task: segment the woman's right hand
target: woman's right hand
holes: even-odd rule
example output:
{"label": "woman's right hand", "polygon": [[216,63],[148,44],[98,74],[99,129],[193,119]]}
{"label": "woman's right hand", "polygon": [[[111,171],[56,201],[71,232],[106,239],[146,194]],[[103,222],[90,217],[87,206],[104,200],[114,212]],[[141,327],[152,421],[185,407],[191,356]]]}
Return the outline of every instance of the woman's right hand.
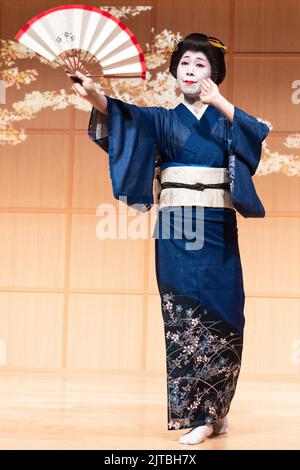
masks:
{"label": "woman's right hand", "polygon": [[[71,73],[66,70],[67,74],[72,82],[72,89],[78,94],[84,98],[89,101],[90,104],[98,109],[102,113],[107,114],[107,101],[105,96],[98,93],[92,78],[89,77],[78,71],[73,74],[79,79],[80,83],[74,81],[71,77]],[[77,58],[70,58],[70,63],[71,61],[72,66],[76,66],[80,65]],[[88,73],[87,69],[83,69],[87,72]]]}
{"label": "woman's right hand", "polygon": [[[95,96],[96,90],[95,85],[92,79],[88,77],[81,72],[77,71],[73,74],[79,79],[79,83],[74,81],[71,77],[71,73],[67,70],[65,71],[72,82],[72,87],[74,91],[75,91],[83,97],[87,99],[94,94]],[[75,70],[77,67],[81,67],[87,74],[88,70],[80,62],[77,57],[69,57],[69,61],[72,66]]]}
{"label": "woman's right hand", "polygon": [[74,75],[80,79],[80,83],[76,82],[75,83],[71,77],[70,78],[70,74],[68,71],[67,73],[69,77],[73,84],[72,87],[74,91],[75,91],[83,97],[87,99],[91,97],[97,93],[97,91],[94,83],[93,80],[82,73],[78,71],[76,71]]}

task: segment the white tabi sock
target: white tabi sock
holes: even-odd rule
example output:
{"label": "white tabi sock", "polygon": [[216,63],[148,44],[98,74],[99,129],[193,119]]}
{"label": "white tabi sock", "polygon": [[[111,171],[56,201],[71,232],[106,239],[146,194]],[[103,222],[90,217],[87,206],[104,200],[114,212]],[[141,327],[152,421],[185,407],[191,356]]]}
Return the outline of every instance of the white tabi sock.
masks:
{"label": "white tabi sock", "polygon": [[211,425],[206,425],[202,426],[199,426],[191,430],[191,431],[184,435],[179,438],[179,442],[182,444],[198,444],[202,442],[208,437],[213,434],[213,426]]}
{"label": "white tabi sock", "polygon": [[198,444],[204,441],[208,437],[212,435],[212,434],[217,435],[228,432],[229,428],[228,422],[228,418],[226,417],[211,425],[198,426],[179,438],[179,442],[182,444]]}

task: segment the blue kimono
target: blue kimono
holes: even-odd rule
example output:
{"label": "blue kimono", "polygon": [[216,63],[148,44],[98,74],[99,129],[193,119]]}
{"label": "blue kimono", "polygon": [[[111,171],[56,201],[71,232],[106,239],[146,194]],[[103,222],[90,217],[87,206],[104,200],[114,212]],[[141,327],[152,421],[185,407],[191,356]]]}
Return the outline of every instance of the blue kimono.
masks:
{"label": "blue kimono", "polygon": [[[160,295],[165,334],[168,395],[168,428],[172,430],[216,423],[228,413],[235,391],[241,364],[244,321],[244,296],[243,277],[238,242],[236,210],[245,217],[264,217],[264,208],[256,193],[252,179],[260,160],[262,143],[270,129],[254,117],[235,106],[233,124],[215,107],[209,104],[200,120],[182,103],[172,110],[161,107],[138,107],[107,96],[108,104],[108,116],[104,116],[93,108],[89,124],[89,137],[109,154],[109,165],[114,195],[117,199],[126,196],[128,205],[136,204],[149,208],[153,203],[153,182],[158,155],[161,168],[184,166],[228,169],[231,196],[233,207],[204,207],[201,215],[204,219],[203,246],[199,250],[186,251],[186,242],[192,240],[184,233],[182,238],[175,237],[176,227],[185,221],[196,227],[200,217],[196,206],[192,206],[188,216],[184,215],[185,206],[178,207],[175,213],[172,206],[159,209],[155,236],[156,276]],[[162,234],[162,216],[167,213],[171,237],[165,239]],[[105,138],[99,129],[100,122],[107,127],[108,134]]]}

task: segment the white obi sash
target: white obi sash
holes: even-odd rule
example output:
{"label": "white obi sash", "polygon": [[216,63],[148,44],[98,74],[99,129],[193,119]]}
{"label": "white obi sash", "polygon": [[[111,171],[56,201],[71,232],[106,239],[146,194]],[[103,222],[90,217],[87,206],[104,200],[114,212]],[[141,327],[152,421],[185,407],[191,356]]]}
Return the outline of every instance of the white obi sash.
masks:
{"label": "white obi sash", "polygon": [[[231,197],[230,190],[211,188],[206,188],[202,190],[186,188],[165,188],[160,191],[159,198],[159,209],[169,206],[194,206],[234,208]],[[160,184],[167,182],[191,184],[199,183],[208,184],[229,183],[229,176],[227,168],[219,168],[195,166],[176,165],[167,167],[161,170],[160,177]]]}

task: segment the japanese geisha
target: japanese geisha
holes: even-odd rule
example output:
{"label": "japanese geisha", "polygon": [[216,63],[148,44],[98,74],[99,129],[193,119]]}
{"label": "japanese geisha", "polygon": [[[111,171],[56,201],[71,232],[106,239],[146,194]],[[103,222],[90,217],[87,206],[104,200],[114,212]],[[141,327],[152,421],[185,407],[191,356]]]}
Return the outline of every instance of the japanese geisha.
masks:
{"label": "japanese geisha", "polygon": [[[160,171],[160,184],[158,226],[155,236],[156,277],[160,295],[166,346],[168,421],[168,430],[190,429],[178,439],[182,444],[198,444],[209,436],[227,432],[229,428],[227,416],[236,387],[241,365],[244,323],[244,287],[238,240],[236,210],[244,217],[264,217],[264,208],[256,193],[252,179],[261,158],[262,143],[269,131],[268,126],[229,102],[220,92],[218,87],[226,77],[225,58],[226,46],[218,39],[194,32],[177,44],[170,59],[170,72],[176,79],[182,95],[182,102],[174,108],[136,106],[97,92],[92,79],[76,71],[81,83],[74,83],[73,88],[93,105],[88,130],[89,137],[108,153],[110,172],[114,197],[126,199],[128,205],[149,209],[153,203],[153,182],[158,167]],[[187,222],[196,227],[199,218],[203,219],[203,239],[200,249],[187,249],[187,241],[191,242],[189,234],[176,235],[176,227]],[[164,237],[162,226],[167,223],[170,236]]]}

